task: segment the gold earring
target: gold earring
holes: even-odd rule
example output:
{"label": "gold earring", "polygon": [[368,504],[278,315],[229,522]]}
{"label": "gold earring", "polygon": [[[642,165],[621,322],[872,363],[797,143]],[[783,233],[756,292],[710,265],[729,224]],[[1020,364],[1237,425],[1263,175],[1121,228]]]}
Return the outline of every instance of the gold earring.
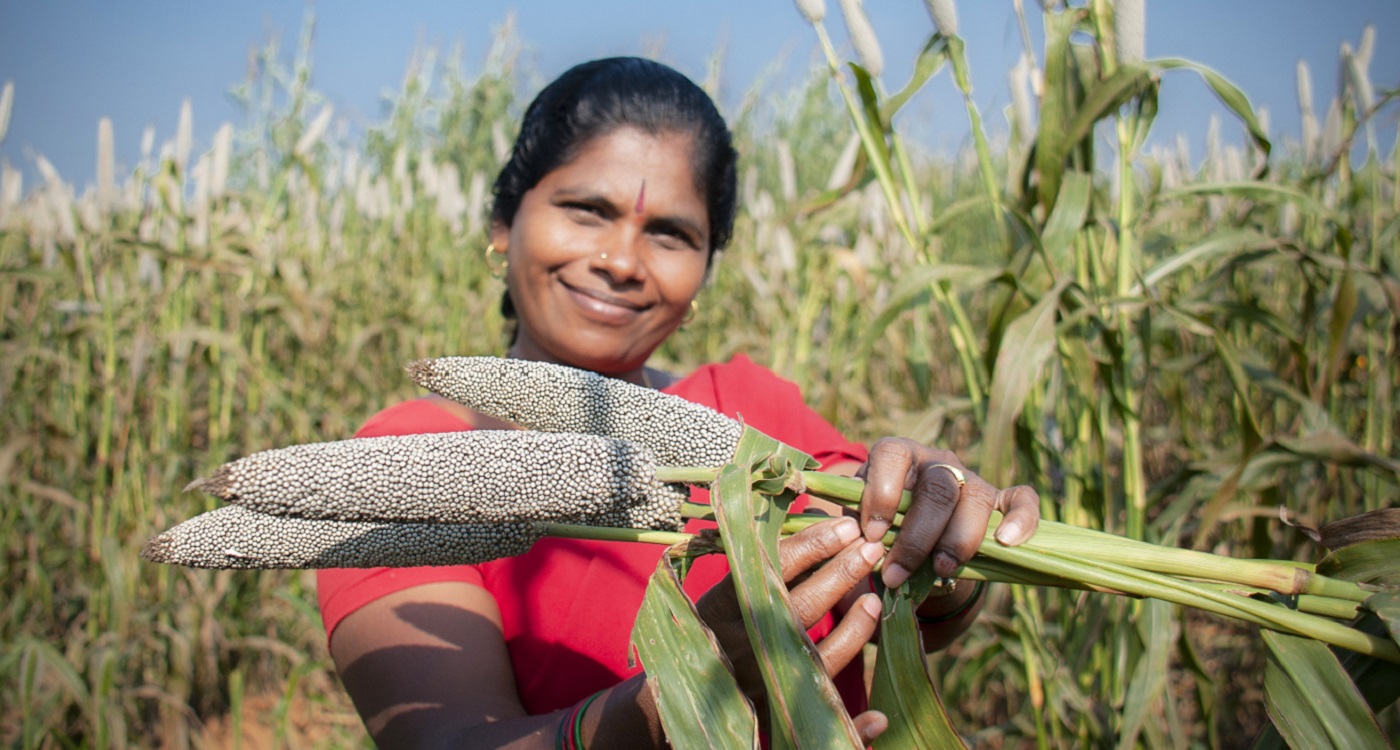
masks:
{"label": "gold earring", "polygon": [[499,265],[493,265],[492,259],[494,255],[498,254],[493,243],[489,243],[484,254],[484,258],[489,271],[492,277],[498,279],[503,279],[506,275],[508,267],[508,260],[502,259]]}
{"label": "gold earring", "polygon": [[681,323],[682,327],[693,321],[698,311],[698,300],[692,299],[690,303],[690,310]]}

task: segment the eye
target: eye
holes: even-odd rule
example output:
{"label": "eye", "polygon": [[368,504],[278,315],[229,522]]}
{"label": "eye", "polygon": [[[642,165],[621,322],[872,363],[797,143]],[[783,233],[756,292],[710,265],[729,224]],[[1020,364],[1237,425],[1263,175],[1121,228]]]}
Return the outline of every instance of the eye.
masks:
{"label": "eye", "polygon": [[600,208],[592,204],[581,202],[567,202],[561,205],[565,210],[571,214],[582,217],[590,217],[601,218],[602,212]]}
{"label": "eye", "polygon": [[655,237],[658,244],[664,248],[677,250],[686,249],[698,249],[698,243],[690,233],[677,226],[666,223],[661,223],[650,228],[651,234]]}

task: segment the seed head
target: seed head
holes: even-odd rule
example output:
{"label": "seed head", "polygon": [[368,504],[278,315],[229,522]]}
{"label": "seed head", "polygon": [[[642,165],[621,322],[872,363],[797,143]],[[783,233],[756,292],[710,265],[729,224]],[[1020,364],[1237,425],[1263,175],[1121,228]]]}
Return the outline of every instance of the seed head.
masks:
{"label": "seed head", "polygon": [[656,480],[653,453],[636,443],[590,435],[501,430],[380,437],[298,445],[256,453],[222,466],[197,486],[212,495],[261,513],[309,519],[367,522],[489,524],[541,521],[601,525],[644,524],[644,528],[675,529],[680,525],[679,506],[686,495]]}
{"label": "seed head", "polygon": [[141,551],[142,558],[154,562],[212,569],[293,569],[381,567],[406,567],[475,564],[526,553],[540,535],[532,523],[485,525],[348,522],[301,519],[268,515],[237,506],[225,506],[192,518],[151,539]]}
{"label": "seed head", "polygon": [[861,0],[841,0],[841,5],[852,44],[856,51],[862,65],[872,78],[878,78],[883,69],[883,55],[877,38],[861,5]]}
{"label": "seed head", "polygon": [[1143,62],[1145,54],[1145,0],[1116,0],[1114,7],[1114,37],[1119,64],[1131,64]]}
{"label": "seed head", "polygon": [[797,7],[804,17],[812,24],[817,24],[823,20],[825,12],[825,5],[824,0],[795,0]]}
{"label": "seed head", "polygon": [[415,361],[407,367],[410,376],[419,385],[477,411],[533,430],[592,434],[639,443],[652,451],[658,464],[672,466],[719,466],[731,460],[743,429],[740,424],[712,410],[680,398],[579,369],[533,361],[485,357],[450,357]]}
{"label": "seed head", "polygon": [[925,0],[926,7],[938,31],[945,37],[956,36],[958,32],[958,18],[953,0]]}

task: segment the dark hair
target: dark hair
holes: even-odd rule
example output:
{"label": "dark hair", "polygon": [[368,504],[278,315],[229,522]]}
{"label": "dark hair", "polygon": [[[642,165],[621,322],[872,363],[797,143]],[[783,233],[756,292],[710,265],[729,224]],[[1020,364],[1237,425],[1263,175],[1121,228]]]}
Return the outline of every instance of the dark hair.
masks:
{"label": "dark hair", "polygon": [[737,155],[732,145],[730,131],[709,96],[689,79],[666,65],[642,58],[616,57],[577,64],[543,89],[527,108],[510,159],[498,175],[493,192],[492,221],[511,226],[524,194],[553,170],[570,162],[589,141],[624,127],[633,127],[653,135],[671,132],[690,134],[693,139],[692,169],[698,192],[705,196],[710,227],[710,254],[724,247],[731,237],[735,217]]}

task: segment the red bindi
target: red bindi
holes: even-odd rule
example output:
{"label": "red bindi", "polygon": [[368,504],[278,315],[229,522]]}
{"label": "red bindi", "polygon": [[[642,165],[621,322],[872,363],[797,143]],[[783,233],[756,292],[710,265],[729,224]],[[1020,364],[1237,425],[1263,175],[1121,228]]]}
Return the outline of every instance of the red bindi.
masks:
{"label": "red bindi", "polygon": [[634,208],[634,213],[640,214],[644,211],[645,188],[645,179],[643,179]]}

